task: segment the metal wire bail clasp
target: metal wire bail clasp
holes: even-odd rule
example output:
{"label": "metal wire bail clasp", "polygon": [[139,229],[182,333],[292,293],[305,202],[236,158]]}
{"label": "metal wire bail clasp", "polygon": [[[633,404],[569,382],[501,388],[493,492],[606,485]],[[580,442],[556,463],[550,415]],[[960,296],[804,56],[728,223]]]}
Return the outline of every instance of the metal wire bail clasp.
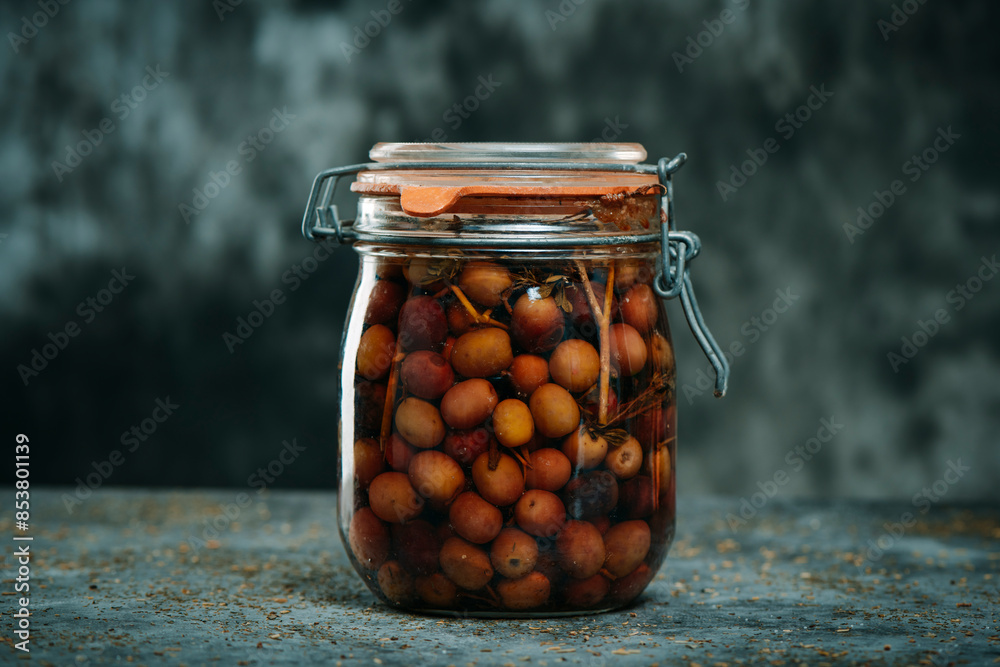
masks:
{"label": "metal wire bail clasp", "polygon": [[308,240],[317,240],[317,236],[321,237],[334,236],[342,244],[351,242],[356,238],[351,226],[351,221],[342,221],[339,216],[338,207],[332,203],[338,182],[343,176],[356,174],[370,167],[367,163],[329,169],[319,173],[314,180],[302,221],[302,233]]}
{"label": "metal wire bail clasp", "polygon": [[660,207],[661,229],[661,265],[653,284],[654,289],[661,298],[669,300],[679,296],[691,331],[714,368],[716,375],[716,383],[714,394],[718,397],[724,396],[727,390],[730,371],[728,361],[704,321],[694,293],[690,277],[690,262],[701,252],[701,241],[695,233],[675,230],[674,202],[672,176],[686,162],[686,153],[680,153],[672,159],[662,158],[658,162],[657,171],[661,188]]}

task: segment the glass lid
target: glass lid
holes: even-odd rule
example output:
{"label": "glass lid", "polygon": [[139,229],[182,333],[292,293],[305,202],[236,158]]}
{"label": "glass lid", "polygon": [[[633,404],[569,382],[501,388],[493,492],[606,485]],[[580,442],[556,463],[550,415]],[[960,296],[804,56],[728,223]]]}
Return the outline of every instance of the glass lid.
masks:
{"label": "glass lid", "polygon": [[402,163],[409,162],[569,162],[620,164],[638,164],[648,156],[642,145],[634,143],[555,143],[485,142],[481,143],[378,143],[371,149],[369,156],[373,161]]}

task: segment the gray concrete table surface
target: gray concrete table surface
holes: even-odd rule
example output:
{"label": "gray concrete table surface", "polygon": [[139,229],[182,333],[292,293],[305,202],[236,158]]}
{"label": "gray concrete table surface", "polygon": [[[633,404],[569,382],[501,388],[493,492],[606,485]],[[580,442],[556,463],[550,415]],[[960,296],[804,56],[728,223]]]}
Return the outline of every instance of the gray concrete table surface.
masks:
{"label": "gray concrete table surface", "polygon": [[[743,525],[731,525],[741,506],[737,498],[680,499],[678,536],[663,568],[637,604],[626,610],[598,615],[546,620],[449,619],[400,613],[377,603],[348,564],[335,524],[336,496],[321,492],[269,492],[239,497],[240,491],[160,491],[101,489],[68,512],[62,488],[32,493],[31,660],[40,664],[255,665],[285,664],[378,665],[653,665],[991,664],[1000,662],[998,587],[1000,580],[1000,508],[994,505],[935,505],[926,512],[906,502],[865,503],[772,499]],[[4,535],[3,634],[0,663],[30,657],[13,648],[15,525],[11,501],[0,517],[0,535]],[[902,521],[909,511],[917,522]]]}

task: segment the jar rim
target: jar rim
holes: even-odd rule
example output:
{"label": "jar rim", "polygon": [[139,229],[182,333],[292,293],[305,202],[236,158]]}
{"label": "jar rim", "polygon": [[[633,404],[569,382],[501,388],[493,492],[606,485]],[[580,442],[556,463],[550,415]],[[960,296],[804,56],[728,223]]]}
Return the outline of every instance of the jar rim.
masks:
{"label": "jar rim", "polygon": [[496,162],[552,162],[626,164],[638,164],[648,156],[642,144],[635,143],[529,142],[462,142],[458,143],[376,143],[370,151],[369,156],[373,161],[382,163],[433,162],[462,162],[473,163]]}

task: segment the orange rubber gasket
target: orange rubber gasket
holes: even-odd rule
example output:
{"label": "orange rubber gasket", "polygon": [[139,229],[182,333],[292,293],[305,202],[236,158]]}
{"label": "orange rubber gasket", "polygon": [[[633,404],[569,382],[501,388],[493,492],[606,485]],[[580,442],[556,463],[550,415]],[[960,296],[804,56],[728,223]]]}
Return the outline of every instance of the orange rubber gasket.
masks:
{"label": "orange rubber gasket", "polygon": [[655,175],[643,175],[630,186],[617,185],[613,186],[586,185],[574,186],[559,185],[543,186],[523,186],[479,183],[475,184],[455,186],[405,185],[390,183],[352,182],[351,190],[362,194],[399,195],[401,208],[409,215],[416,217],[431,217],[447,212],[463,197],[493,195],[516,197],[597,197],[632,193],[639,187],[658,184]]}

